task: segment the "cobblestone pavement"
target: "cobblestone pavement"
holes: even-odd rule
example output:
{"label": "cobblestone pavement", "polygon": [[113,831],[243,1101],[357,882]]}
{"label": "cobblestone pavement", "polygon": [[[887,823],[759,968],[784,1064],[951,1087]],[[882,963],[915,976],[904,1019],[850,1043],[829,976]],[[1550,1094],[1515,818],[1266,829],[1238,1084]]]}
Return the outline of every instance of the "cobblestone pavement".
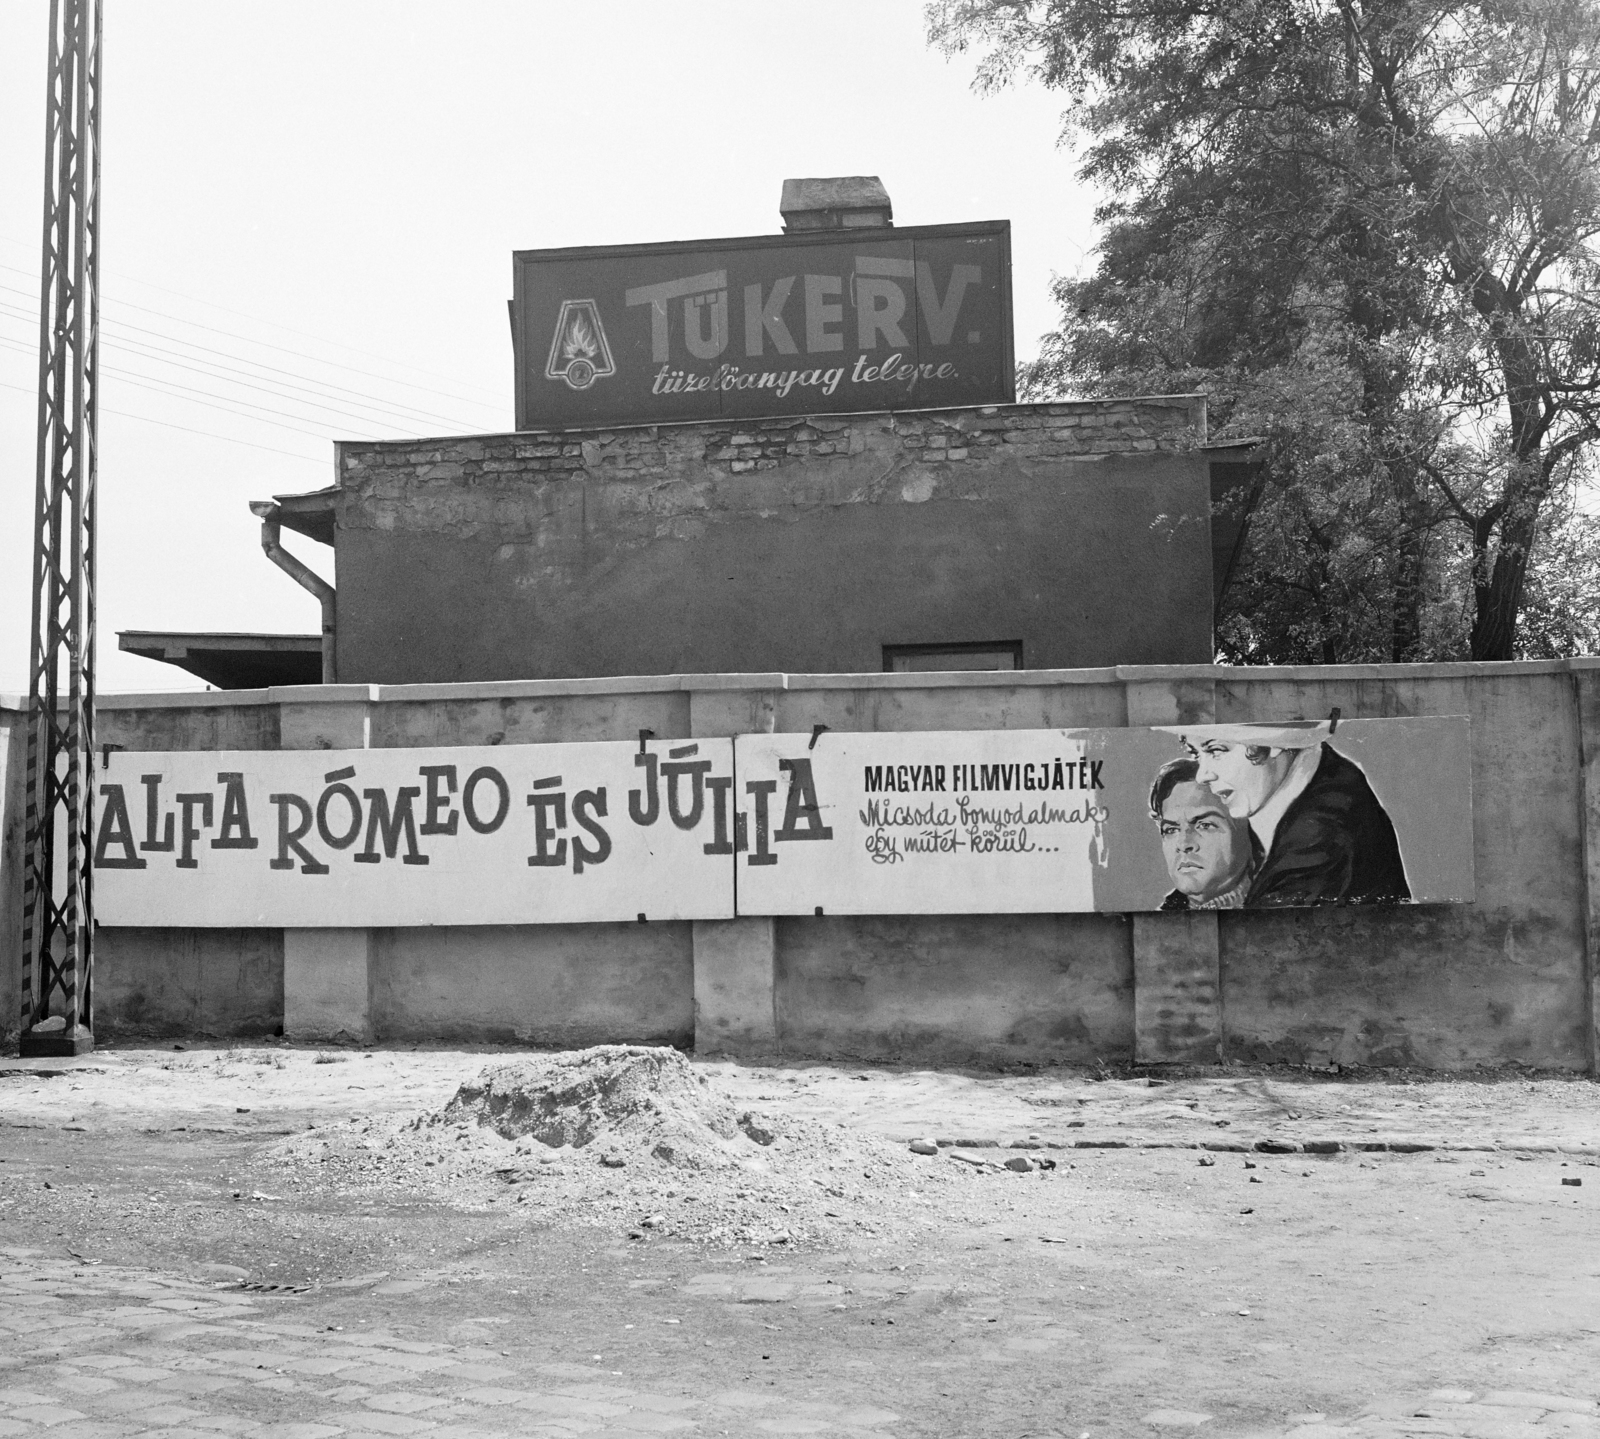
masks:
{"label": "cobblestone pavement", "polygon": [[[894,1439],[902,1416],[879,1403],[795,1399],[768,1386],[689,1392],[677,1385],[641,1388],[602,1364],[551,1363],[481,1344],[421,1343],[390,1333],[287,1320],[270,1312],[282,1301],[240,1292],[236,1287],[0,1247],[0,1436],[48,1435],[54,1439],[214,1439],[223,1434],[278,1439],[427,1435],[432,1439],[527,1436],[639,1439],[647,1435],[805,1435]],[[1591,1394],[1444,1389],[1369,1404],[1348,1415],[1300,1414],[1252,1435],[1307,1439],[1407,1439],[1411,1436],[1452,1435],[1468,1439],[1600,1439],[1600,1405]],[[689,1280],[686,1295],[754,1303],[787,1301],[831,1306],[843,1292],[824,1276],[708,1273]],[[1147,1433],[1204,1433],[1214,1416],[1197,1410],[1157,1408],[1132,1417]],[[1046,1425],[1008,1430],[1020,1439],[1084,1439]],[[422,1284],[396,1280],[371,1291],[390,1297]],[[1021,1344],[1048,1347],[1049,1336],[1036,1335]]]}
{"label": "cobblestone pavement", "polygon": [[[331,1439],[338,1435],[432,1436],[437,1439],[501,1436],[639,1436],[670,1433],[888,1435],[899,1414],[875,1405],[794,1401],[748,1388],[696,1394],[639,1389],[601,1366],[514,1361],[497,1348],[411,1341],[389,1334],[273,1320],[250,1296],[134,1270],[51,1259],[37,1250],[0,1249],[0,1436],[49,1435],[54,1439],[202,1439],[249,1434],[259,1439]],[[832,1303],[840,1291],[825,1286],[817,1299]],[[711,1288],[735,1282],[708,1275]]]}

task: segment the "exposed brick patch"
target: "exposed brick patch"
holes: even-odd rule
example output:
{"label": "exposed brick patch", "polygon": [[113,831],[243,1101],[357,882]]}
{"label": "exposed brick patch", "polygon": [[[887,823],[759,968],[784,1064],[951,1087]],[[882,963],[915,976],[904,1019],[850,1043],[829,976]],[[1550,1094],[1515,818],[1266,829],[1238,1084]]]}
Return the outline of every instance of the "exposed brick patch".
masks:
{"label": "exposed brick patch", "polygon": [[1037,466],[1123,454],[1185,451],[1204,439],[1204,400],[1179,396],[835,416],[798,416],[732,423],[712,422],[588,430],[532,431],[449,440],[340,444],[341,526],[361,528],[408,528],[463,533],[485,528],[536,530],[541,509],[560,505],[564,482],[582,479],[603,489],[598,502],[620,520],[631,514],[656,522],[688,508],[711,515],[766,500],[742,487],[777,483],[772,508],[898,501],[902,486],[918,471],[933,477],[957,473],[981,485],[988,465]]}

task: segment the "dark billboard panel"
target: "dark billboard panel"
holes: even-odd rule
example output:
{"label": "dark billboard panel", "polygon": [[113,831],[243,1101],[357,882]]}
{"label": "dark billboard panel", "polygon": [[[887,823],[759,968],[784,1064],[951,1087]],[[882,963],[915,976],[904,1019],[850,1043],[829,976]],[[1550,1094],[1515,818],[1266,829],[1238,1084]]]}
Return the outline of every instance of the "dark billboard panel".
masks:
{"label": "dark billboard panel", "polygon": [[577,427],[1006,403],[1014,398],[1008,221],[959,225],[822,231],[769,237],[514,252],[514,316],[517,428]]}

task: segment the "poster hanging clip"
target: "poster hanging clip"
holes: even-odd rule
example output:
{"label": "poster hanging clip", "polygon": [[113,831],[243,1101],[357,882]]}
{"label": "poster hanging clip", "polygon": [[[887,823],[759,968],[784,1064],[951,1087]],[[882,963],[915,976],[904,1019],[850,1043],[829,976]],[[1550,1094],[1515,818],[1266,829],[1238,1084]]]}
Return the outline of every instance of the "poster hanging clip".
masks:
{"label": "poster hanging clip", "polygon": [[1336,706],[1331,709],[1329,717],[1330,726],[1329,731],[1330,738],[1335,733],[1341,716],[1341,708]]}
{"label": "poster hanging clip", "polygon": [[814,750],[818,740],[823,732],[827,731],[830,727],[825,724],[817,723],[813,725],[811,737],[808,746],[808,751]]}
{"label": "poster hanging clip", "polygon": [[646,741],[654,736],[655,732],[652,729],[642,728],[638,731],[639,747],[639,753],[642,754],[646,753]]}

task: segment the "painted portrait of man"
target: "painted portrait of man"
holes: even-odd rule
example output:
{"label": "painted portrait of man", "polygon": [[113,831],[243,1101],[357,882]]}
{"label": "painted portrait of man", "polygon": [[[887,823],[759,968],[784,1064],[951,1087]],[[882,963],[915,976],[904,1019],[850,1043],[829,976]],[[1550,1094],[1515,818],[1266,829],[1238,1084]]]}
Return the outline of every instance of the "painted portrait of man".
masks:
{"label": "painted portrait of man", "polygon": [[1231,816],[1221,798],[1197,781],[1198,763],[1192,758],[1169,761],[1156,775],[1149,802],[1151,817],[1158,824],[1164,857],[1174,887],[1161,903],[1162,911],[1242,908],[1250,881],[1252,854],[1248,824]]}
{"label": "painted portrait of man", "polygon": [[1195,782],[1211,792],[1234,819],[1247,822],[1253,863],[1243,906],[1250,908],[1328,904],[1391,903],[1409,901],[1411,894],[1394,826],[1360,766],[1330,745],[1331,724],[1299,721],[1276,724],[1209,725],[1167,730],[1180,736],[1196,767]]}

